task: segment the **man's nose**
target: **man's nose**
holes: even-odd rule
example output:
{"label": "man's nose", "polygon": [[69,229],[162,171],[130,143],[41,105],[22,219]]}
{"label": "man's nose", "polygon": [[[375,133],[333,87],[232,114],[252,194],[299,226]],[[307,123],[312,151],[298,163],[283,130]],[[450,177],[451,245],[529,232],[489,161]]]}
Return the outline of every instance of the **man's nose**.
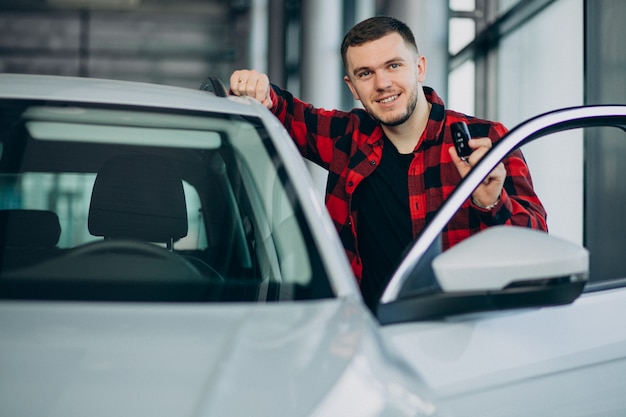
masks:
{"label": "man's nose", "polygon": [[375,74],[375,84],[377,89],[382,90],[387,88],[391,85],[391,81],[387,74],[386,74],[382,71]]}

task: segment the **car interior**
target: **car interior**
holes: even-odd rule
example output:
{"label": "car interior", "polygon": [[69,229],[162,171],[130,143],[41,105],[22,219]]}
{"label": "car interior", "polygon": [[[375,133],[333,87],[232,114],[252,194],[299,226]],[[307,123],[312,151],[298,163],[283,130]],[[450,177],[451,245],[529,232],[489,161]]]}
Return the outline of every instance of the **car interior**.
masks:
{"label": "car interior", "polygon": [[[29,118],[27,109],[35,103],[13,103],[10,111],[4,111],[0,128],[8,134],[2,136],[0,169],[0,298],[123,301],[252,301],[257,302],[332,297],[332,292],[294,198],[288,195],[288,187],[277,173],[280,167],[271,166],[272,142],[262,140],[262,128],[249,120],[232,122],[246,125],[259,145],[250,152],[232,144],[250,142],[254,138],[235,138],[232,132],[242,132],[241,128],[230,128],[229,116],[203,115],[203,119],[215,118],[215,129],[209,133],[219,135],[219,140],[177,142],[176,135],[185,136],[185,130],[162,129],[158,132],[145,121],[120,129],[118,121],[110,123],[114,134],[132,132],[132,140],[110,139],[104,125],[91,122],[87,125],[63,120],[63,134],[53,135],[55,121]],[[87,133],[85,137],[74,137],[69,132],[77,126]],[[268,167],[259,163],[259,148],[267,154]],[[153,140],[164,131],[171,136],[170,142]],[[77,110],[66,104],[57,108],[66,113]],[[150,121],[164,117],[155,113]],[[145,141],[137,133],[146,134]]]}

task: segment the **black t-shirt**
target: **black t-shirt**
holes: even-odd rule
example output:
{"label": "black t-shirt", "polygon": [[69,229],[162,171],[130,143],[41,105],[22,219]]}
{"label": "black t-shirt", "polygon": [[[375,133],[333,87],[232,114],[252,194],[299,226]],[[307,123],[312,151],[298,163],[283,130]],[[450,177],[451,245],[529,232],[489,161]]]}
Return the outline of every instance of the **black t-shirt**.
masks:
{"label": "black t-shirt", "polygon": [[358,212],[357,224],[358,250],[362,261],[363,271],[361,283],[361,290],[366,303],[371,309],[375,306],[408,245],[412,242],[412,224],[409,209],[408,170],[414,154],[400,154],[392,143],[385,137],[382,160],[376,170],[360,183],[353,197],[353,206]]}

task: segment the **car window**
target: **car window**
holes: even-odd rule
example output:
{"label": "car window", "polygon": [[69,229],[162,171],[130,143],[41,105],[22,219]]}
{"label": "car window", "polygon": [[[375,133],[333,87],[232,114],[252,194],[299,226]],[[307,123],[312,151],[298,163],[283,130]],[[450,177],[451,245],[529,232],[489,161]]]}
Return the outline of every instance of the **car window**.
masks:
{"label": "car window", "polygon": [[589,262],[588,289],[593,289],[596,284],[614,282],[619,285],[624,285],[623,279],[626,275],[626,267],[621,260],[622,249],[626,244],[626,225],[621,219],[621,208],[626,198],[618,179],[622,177],[621,155],[626,151],[626,132],[618,127],[595,122],[583,127],[576,127],[548,133],[525,145],[521,148],[529,168],[535,190],[547,212],[548,233],[552,236],[585,247],[589,252]]}
{"label": "car window", "polygon": [[[415,320],[499,308],[560,305],[572,302],[584,291],[589,292],[626,285],[626,269],[621,261],[621,250],[624,246],[626,233],[620,210],[625,198],[618,183],[621,176],[621,156],[626,147],[624,106],[590,106],[560,110],[531,119],[515,128],[499,142],[451,193],[406,254],[384,292],[378,307],[378,318],[385,323]],[[547,212],[548,232],[525,233],[526,227],[498,227],[498,222],[456,243],[446,251],[446,230],[454,227],[459,208],[468,205],[472,191],[498,162],[508,157],[521,146],[530,169],[535,189]],[[596,166],[584,162],[584,153],[594,153],[592,160],[602,162]],[[561,149],[576,149],[580,152],[557,152]],[[522,201],[520,206],[527,208],[529,203]],[[569,161],[561,157],[566,154],[570,156]]]}
{"label": "car window", "polygon": [[[626,201],[626,195],[620,181],[625,173],[621,157],[626,150],[626,132],[618,127],[600,125],[584,127],[547,135],[528,145],[526,153],[531,171],[536,173],[536,187],[548,212],[548,225],[550,234],[584,246],[589,252],[589,282],[586,289],[592,290],[600,284],[624,285],[623,279],[626,275],[626,266],[622,260],[622,249],[626,244],[626,224],[622,219],[621,208]],[[571,147],[579,149],[578,155],[563,160],[558,164],[548,164],[548,157],[559,152],[571,154]],[[550,151],[541,150],[541,145],[554,144]]]}
{"label": "car window", "polygon": [[0,185],[0,296],[11,298],[34,298],[147,301],[273,301],[333,297],[331,287],[294,192],[293,180],[286,173],[268,132],[259,120],[250,117],[177,111],[164,113],[150,109],[63,103],[54,104],[15,100],[1,103]]}
{"label": "car window", "polygon": [[[626,225],[621,219],[620,207],[626,199],[618,180],[621,176],[622,165],[620,160],[621,150],[626,150],[626,132],[618,127],[601,125],[574,128],[547,134],[520,148],[529,167],[535,191],[547,212],[548,233],[553,236],[584,247],[589,251],[589,287],[593,288],[593,284],[619,280],[619,285],[626,284],[623,280],[626,276],[626,267],[621,260],[621,252],[626,243]],[[585,166],[584,153],[596,155],[588,159],[603,161],[596,167]],[[569,154],[569,158],[557,163],[559,149]],[[445,227],[450,228],[457,214]],[[511,245],[510,249],[513,253],[517,248]]]}

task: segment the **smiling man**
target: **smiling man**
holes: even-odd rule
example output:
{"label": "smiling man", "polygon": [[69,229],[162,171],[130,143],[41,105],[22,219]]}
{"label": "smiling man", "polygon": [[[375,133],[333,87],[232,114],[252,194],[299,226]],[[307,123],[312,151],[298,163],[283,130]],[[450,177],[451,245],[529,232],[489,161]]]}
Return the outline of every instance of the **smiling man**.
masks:
{"label": "smiling man", "polygon": [[[237,70],[230,77],[230,94],[255,97],[275,114],[291,135],[303,156],[329,171],[325,202],[343,243],[367,305],[373,308],[405,251],[459,182],[507,130],[502,124],[473,117],[446,109],[442,100],[433,89],[422,85],[426,77],[426,58],[419,54],[413,34],[403,22],[391,17],[381,16],[368,19],[354,26],[344,37],[341,52],[346,74],[344,80],[355,98],[365,107],[347,112],[315,108],[270,82],[267,76],[254,70]],[[486,227],[494,225],[514,225],[547,230],[545,210],[534,191],[528,168],[521,152],[517,150],[493,170],[444,230],[442,241],[444,250]],[[473,151],[467,160],[462,160],[454,149],[450,125],[460,121],[468,123],[472,138],[468,145]],[[485,256],[489,256],[489,248],[485,248]]]}

